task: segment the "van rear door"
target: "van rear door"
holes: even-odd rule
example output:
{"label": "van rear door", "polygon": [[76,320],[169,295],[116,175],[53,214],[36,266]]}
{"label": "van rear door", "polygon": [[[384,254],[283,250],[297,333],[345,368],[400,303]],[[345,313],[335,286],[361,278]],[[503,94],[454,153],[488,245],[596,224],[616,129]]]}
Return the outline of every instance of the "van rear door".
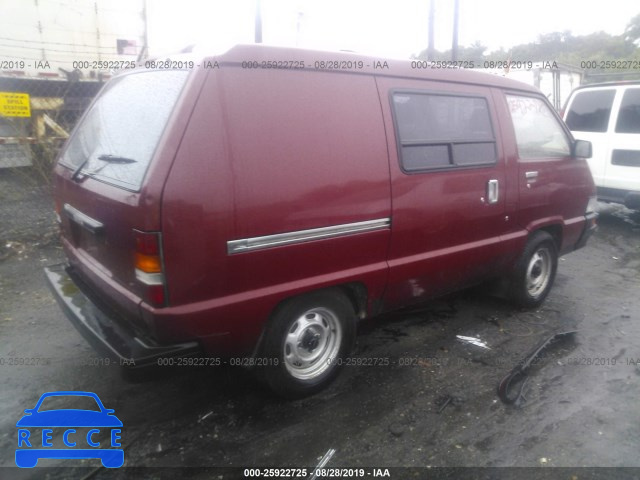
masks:
{"label": "van rear door", "polygon": [[[640,191],[640,86],[620,88],[613,108],[614,120],[610,124],[610,152],[606,167],[605,178],[602,186],[608,189]],[[638,204],[636,200],[636,209]]]}
{"label": "van rear door", "polygon": [[86,112],[60,156],[55,171],[55,189],[56,205],[61,221],[63,244],[70,262],[75,271],[106,302],[132,315],[138,315],[137,307],[145,290],[135,269],[138,232],[158,234],[161,230],[160,217],[160,203],[162,188],[191,107],[180,105],[177,101],[184,89],[189,71],[145,71],[124,74],[110,81]]}
{"label": "van rear door", "polygon": [[597,186],[604,187],[606,183],[608,165],[611,157],[611,146],[609,132],[612,115],[613,107],[617,89],[610,87],[603,87],[575,91],[568,103],[565,115],[565,122],[576,138],[592,142],[592,156],[588,161],[593,178]]}

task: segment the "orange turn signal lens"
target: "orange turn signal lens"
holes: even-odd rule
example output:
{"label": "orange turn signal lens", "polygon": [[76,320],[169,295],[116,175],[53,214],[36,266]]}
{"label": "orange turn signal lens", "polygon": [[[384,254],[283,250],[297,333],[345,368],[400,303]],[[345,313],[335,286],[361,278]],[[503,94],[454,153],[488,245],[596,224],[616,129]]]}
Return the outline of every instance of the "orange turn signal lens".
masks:
{"label": "orange turn signal lens", "polygon": [[146,273],[161,273],[162,269],[160,257],[155,255],[147,255],[140,253],[135,252],[135,268],[136,268]]}

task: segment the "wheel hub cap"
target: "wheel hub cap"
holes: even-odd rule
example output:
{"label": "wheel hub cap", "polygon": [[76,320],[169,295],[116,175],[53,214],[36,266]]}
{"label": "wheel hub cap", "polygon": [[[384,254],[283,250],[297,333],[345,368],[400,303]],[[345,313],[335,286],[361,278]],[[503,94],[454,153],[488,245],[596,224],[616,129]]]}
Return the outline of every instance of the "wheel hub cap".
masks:
{"label": "wheel hub cap", "polygon": [[526,280],[527,284],[527,291],[532,297],[536,297],[542,294],[545,290],[549,282],[551,274],[551,259],[550,252],[545,248],[541,248],[532,255],[527,270],[527,276]]}
{"label": "wheel hub cap", "polygon": [[292,322],[284,340],[283,349],[285,367],[293,377],[304,380],[312,379],[322,374],[331,366],[331,362],[337,357],[342,340],[342,328],[337,316],[330,310],[322,308],[315,308],[308,311]]}
{"label": "wheel hub cap", "polygon": [[321,337],[321,333],[314,331],[310,328],[305,331],[303,340],[300,345],[310,353],[314,351],[318,347]]}

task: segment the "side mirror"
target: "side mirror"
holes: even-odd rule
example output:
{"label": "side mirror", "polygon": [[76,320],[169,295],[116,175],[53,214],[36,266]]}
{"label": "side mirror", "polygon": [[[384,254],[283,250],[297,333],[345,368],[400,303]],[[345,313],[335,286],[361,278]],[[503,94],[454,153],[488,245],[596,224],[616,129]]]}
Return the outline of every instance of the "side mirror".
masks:
{"label": "side mirror", "polygon": [[592,146],[591,142],[583,140],[576,140],[573,145],[573,149],[572,156],[580,158],[592,158]]}

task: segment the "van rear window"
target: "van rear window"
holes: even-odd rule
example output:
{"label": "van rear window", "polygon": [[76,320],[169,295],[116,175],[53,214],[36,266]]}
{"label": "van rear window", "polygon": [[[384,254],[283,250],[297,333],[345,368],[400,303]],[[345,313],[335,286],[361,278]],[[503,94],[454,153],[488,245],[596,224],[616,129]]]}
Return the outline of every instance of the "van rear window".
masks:
{"label": "van rear window", "polygon": [[592,132],[607,132],[612,105],[615,94],[615,90],[611,89],[605,90],[583,91],[577,92],[566,117],[566,122],[569,129],[573,131]]}
{"label": "van rear window", "polygon": [[73,135],[59,162],[82,175],[88,175],[100,180],[125,188],[135,190],[139,189],[172,110],[188,75],[187,71],[171,70],[173,71],[149,71],[125,75],[111,81],[87,113]]}

